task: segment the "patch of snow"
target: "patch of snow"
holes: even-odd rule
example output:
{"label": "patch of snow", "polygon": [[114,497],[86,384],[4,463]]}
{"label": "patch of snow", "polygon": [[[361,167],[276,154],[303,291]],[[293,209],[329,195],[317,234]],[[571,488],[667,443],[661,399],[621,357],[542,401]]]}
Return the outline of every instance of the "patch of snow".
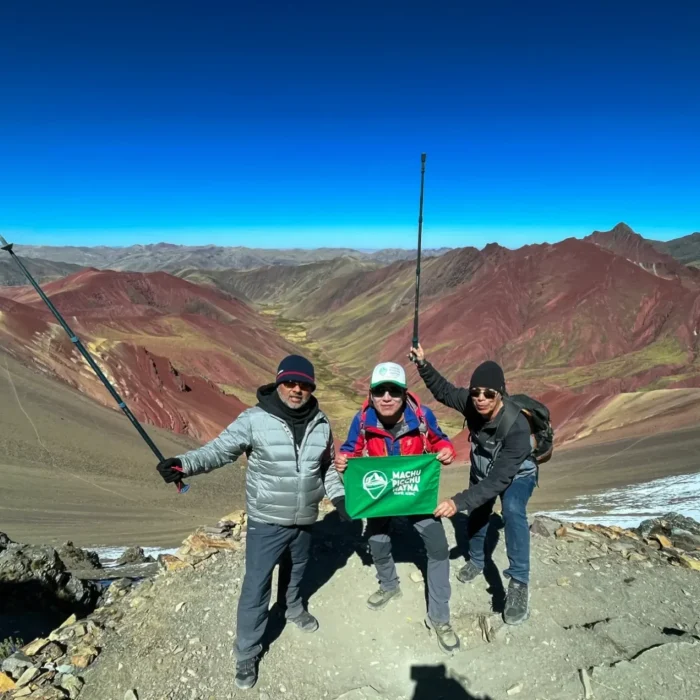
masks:
{"label": "patch of snow", "polygon": [[661,478],[649,482],[613,489],[600,493],[579,497],[570,508],[557,511],[541,511],[536,514],[559,519],[625,527],[636,527],[645,519],[657,517],[672,511],[694,519],[700,522],[700,473]]}
{"label": "patch of snow", "polygon": [[[104,568],[110,568],[116,566],[117,561],[129,547],[92,546],[83,548],[97,553]],[[145,556],[152,556],[155,560],[161,554],[174,554],[178,548],[143,547]]]}

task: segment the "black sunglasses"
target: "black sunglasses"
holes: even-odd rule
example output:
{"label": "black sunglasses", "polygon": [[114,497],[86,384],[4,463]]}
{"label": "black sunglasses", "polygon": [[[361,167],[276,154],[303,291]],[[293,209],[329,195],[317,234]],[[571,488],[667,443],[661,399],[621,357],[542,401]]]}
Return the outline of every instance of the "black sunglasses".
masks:
{"label": "black sunglasses", "polygon": [[396,385],[390,384],[386,385],[382,385],[372,388],[371,391],[372,396],[376,398],[382,398],[387,391],[392,398],[398,398],[403,396],[404,390]]}
{"label": "black sunglasses", "polygon": [[492,389],[472,388],[469,391],[471,397],[478,398],[482,393],[486,399],[493,399],[500,393]]}
{"label": "black sunglasses", "polygon": [[285,381],[281,383],[288,389],[292,389],[298,386],[301,391],[310,392],[313,390],[313,386],[310,383],[298,381],[289,381]]}

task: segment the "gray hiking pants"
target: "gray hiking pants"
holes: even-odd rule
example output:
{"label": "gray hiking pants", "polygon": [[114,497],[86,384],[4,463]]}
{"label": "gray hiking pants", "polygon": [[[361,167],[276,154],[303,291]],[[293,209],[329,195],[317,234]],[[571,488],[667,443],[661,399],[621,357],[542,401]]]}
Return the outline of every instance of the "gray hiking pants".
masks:
{"label": "gray hiking pants", "polygon": [[238,661],[257,657],[262,650],[262,640],[268,620],[268,612],[271,594],[272,573],[276,564],[284,557],[285,566],[280,565],[279,580],[287,584],[285,617],[290,620],[303,612],[300,584],[310,555],[311,537],[310,526],[283,526],[248,520],[246,548],[246,568],[238,604],[236,634],[234,653]]}
{"label": "gray hiking pants", "polygon": [[[431,516],[413,516],[409,519],[423,540],[427,555],[428,616],[434,623],[447,623],[450,619],[449,601],[451,593],[450,578],[449,549],[442,521]],[[393,590],[400,584],[392,554],[389,534],[391,518],[374,518],[367,520],[370,548],[377,571],[377,578],[383,590]]]}

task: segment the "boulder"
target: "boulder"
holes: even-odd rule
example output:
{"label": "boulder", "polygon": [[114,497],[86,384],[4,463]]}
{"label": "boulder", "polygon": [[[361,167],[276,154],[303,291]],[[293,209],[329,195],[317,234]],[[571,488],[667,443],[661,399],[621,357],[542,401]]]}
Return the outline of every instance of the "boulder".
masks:
{"label": "boulder", "polygon": [[636,532],[645,539],[655,538],[662,542],[664,547],[668,547],[667,541],[672,542],[674,547],[683,549],[687,551],[694,551],[700,549],[700,524],[692,519],[676,513],[670,512],[658,518],[648,519],[642,522]]}
{"label": "boulder", "polygon": [[38,614],[45,622],[47,630],[74,611],[82,616],[92,611],[99,597],[100,589],[96,583],[80,580],[67,571],[56,550],[50,546],[38,545],[29,545],[11,542],[0,549],[0,614],[22,615],[27,614]]}
{"label": "boulder", "polygon": [[127,549],[116,562],[117,566],[129,565],[147,563],[151,563],[155,560],[150,556],[146,556],[143,549],[137,546],[135,546]]}
{"label": "boulder", "polygon": [[83,570],[90,569],[101,569],[102,567],[98,554],[95,552],[78,548],[71,542],[69,541],[57,548],[58,556],[67,569]]}

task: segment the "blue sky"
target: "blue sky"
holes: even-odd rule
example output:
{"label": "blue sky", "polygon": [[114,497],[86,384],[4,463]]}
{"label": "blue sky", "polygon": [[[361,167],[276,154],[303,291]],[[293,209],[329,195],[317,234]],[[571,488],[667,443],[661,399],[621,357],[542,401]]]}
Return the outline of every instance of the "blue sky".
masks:
{"label": "blue sky", "polygon": [[421,152],[427,152],[424,246],[478,245],[493,241],[512,247],[608,229],[623,220],[647,237],[666,239],[700,230],[700,4],[689,2],[467,2],[344,2],[249,3],[218,1],[152,3],[36,0],[0,3],[0,230],[16,243],[106,245],[158,242],[285,247],[326,245],[371,248],[415,245]]}

